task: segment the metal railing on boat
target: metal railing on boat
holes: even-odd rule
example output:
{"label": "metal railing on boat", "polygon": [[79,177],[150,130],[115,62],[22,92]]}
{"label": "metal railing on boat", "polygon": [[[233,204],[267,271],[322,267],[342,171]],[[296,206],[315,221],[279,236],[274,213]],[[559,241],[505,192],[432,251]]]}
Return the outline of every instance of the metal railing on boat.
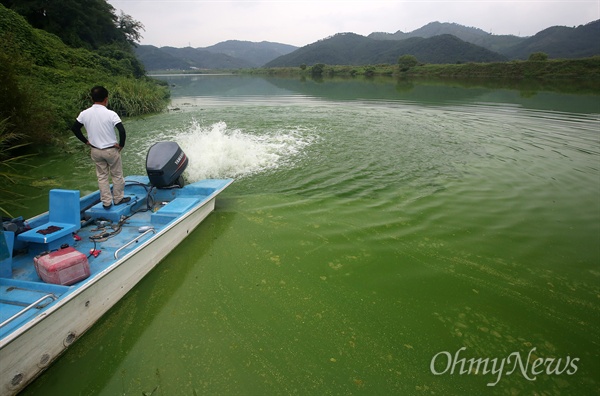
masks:
{"label": "metal railing on boat", "polygon": [[[49,298],[50,298],[54,301],[58,299],[58,298],[55,294],[51,293],[45,295],[29,305],[6,320],[0,324],[0,328],[4,327],[6,325],[19,317],[28,311],[33,308],[35,308],[45,300]],[[39,307],[42,308],[44,307]]]}
{"label": "metal railing on boat", "polygon": [[118,260],[118,255],[120,251],[121,251],[129,246],[134,243],[137,243],[142,237],[151,232],[156,233],[156,230],[153,228],[149,228],[149,229],[141,234],[118,249],[114,252],[114,258]]}

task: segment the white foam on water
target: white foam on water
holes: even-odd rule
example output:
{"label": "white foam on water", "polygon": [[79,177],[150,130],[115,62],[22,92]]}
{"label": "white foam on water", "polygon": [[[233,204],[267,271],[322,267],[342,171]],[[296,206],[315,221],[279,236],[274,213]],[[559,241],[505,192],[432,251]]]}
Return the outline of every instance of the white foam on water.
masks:
{"label": "white foam on water", "polygon": [[189,164],[184,175],[189,182],[210,178],[239,178],[293,164],[294,160],[313,139],[312,135],[304,133],[297,129],[282,131],[265,131],[260,134],[251,134],[238,129],[229,129],[224,121],[207,126],[203,126],[196,121],[192,121],[191,125],[171,136],[170,140],[176,141],[189,158]]}

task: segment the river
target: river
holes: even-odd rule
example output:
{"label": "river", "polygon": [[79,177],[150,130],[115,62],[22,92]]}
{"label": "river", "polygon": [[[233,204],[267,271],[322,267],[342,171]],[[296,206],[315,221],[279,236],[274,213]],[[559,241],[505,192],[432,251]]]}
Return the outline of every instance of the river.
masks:
{"label": "river", "polygon": [[[600,385],[600,96],[425,83],[399,83],[392,80],[308,80],[258,77],[197,75],[156,77],[169,82],[173,100],[168,113],[124,121],[129,136],[123,153],[125,174],[145,174],[145,155],[152,142],[177,140],[191,160],[185,178],[234,177],[236,182],[220,196],[214,213],[130,293],[23,393],[27,395],[325,395],[599,394]],[[25,208],[10,208],[32,215],[45,208],[48,188],[79,188],[84,194],[96,189],[93,166],[84,147],[73,137],[65,153],[46,154],[27,173],[32,179],[34,198],[21,200]]]}

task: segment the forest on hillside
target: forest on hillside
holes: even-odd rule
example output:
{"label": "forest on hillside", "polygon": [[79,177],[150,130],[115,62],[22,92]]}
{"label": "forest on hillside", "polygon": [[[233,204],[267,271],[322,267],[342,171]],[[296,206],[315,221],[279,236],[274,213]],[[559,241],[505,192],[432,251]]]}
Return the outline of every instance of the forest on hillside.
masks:
{"label": "forest on hillside", "polygon": [[[161,110],[165,107],[168,90],[145,76],[145,69],[134,54],[133,46],[141,36],[142,24],[123,14],[117,16],[114,9],[104,0],[89,0],[84,3],[74,0],[62,1],[59,8],[55,2],[44,2],[44,8],[35,5],[33,1],[0,0],[0,13],[0,78],[0,155],[5,157],[13,155],[7,148],[22,144],[58,144],[69,131],[70,126],[78,112],[90,104],[88,92],[93,85],[105,85],[111,92],[111,106],[122,115],[130,115]],[[89,28],[81,27],[90,24]]]}
{"label": "forest on hillside", "polygon": [[[146,77],[144,67],[136,58],[132,46],[139,36],[142,25],[126,15],[117,16],[105,0],[71,1],[69,9],[57,8],[55,2],[44,2],[48,9],[27,8],[33,1],[1,1],[0,8],[0,117],[0,212],[6,201],[18,202],[20,196],[15,192],[13,186],[26,181],[19,169],[31,155],[35,155],[47,148],[71,151],[67,142],[72,133],[69,129],[78,113],[91,105],[90,88],[96,85],[103,85],[111,92],[109,106],[122,116],[159,112],[166,108],[169,98],[168,87],[159,85],[156,80]],[[80,24],[96,21],[101,28],[93,31],[82,29]]]}
{"label": "forest on hillside", "polygon": [[453,23],[432,22],[409,33],[397,32],[392,34],[379,32],[364,36],[353,33],[339,33],[300,48],[280,43],[231,40],[202,48],[192,48],[158,47],[150,45],[141,45],[135,48],[136,55],[148,71],[215,69],[242,69],[262,67],[298,67],[302,65],[311,66],[317,64],[356,66],[395,64],[400,56],[414,55],[420,63],[433,64],[456,64],[472,62],[485,63],[490,62],[527,60],[532,53],[543,52],[551,59],[579,59],[600,55],[600,19],[584,25],[573,27],[556,26],[545,29],[530,37],[519,37],[511,35],[494,35],[474,27],[468,27]]}

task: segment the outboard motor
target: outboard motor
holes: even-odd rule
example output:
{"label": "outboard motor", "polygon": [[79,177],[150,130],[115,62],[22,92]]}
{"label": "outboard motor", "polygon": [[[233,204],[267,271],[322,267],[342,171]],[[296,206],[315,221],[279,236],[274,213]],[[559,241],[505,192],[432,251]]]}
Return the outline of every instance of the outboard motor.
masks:
{"label": "outboard motor", "polygon": [[188,159],[186,155],[181,149],[177,143],[173,142],[158,142],[151,146],[147,154],[146,161],[146,169],[149,180],[152,185],[158,188],[163,188],[175,186],[184,187],[184,181],[182,175],[188,164]]}

